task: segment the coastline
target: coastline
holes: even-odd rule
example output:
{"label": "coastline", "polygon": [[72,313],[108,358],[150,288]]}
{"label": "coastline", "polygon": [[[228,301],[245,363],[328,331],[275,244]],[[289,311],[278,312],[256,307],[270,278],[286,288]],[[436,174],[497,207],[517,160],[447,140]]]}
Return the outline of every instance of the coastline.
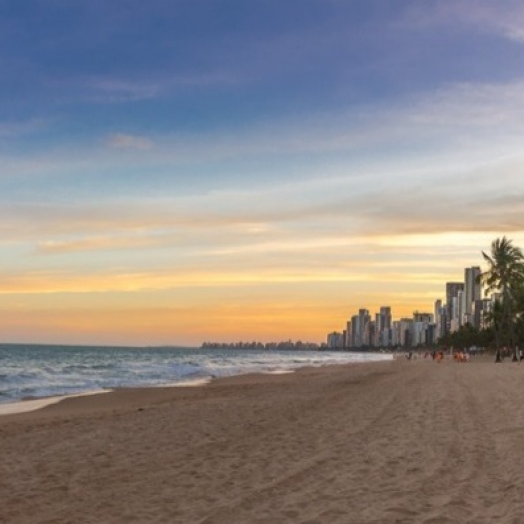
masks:
{"label": "coastline", "polygon": [[[99,382],[92,388],[79,389],[75,387],[76,392],[64,393],[57,391],[51,393],[43,382],[42,386],[48,391],[40,395],[36,394],[23,398],[15,398],[11,400],[0,402],[0,417],[9,414],[13,414],[37,410],[69,398],[104,393],[117,389],[134,389],[181,387],[199,387],[205,385],[214,380],[246,374],[286,374],[295,372],[303,367],[316,367],[352,364],[358,362],[368,362],[376,360],[389,360],[381,354],[361,353],[357,359],[345,362],[307,363],[298,364],[294,361],[287,362],[282,361],[275,365],[267,362],[263,363],[248,363],[247,369],[242,367],[242,363],[237,363],[236,370],[234,363],[228,363],[230,368],[224,374],[224,370],[219,368],[215,369],[208,367],[204,374],[196,373],[176,378],[166,375],[157,383],[152,383],[149,378],[145,383],[141,383],[142,377],[134,375],[128,384],[124,382],[116,386],[114,382],[121,382],[119,378],[106,379],[105,384]],[[61,378],[64,382],[72,378],[65,375]],[[235,349],[236,356],[243,354]],[[250,356],[254,354],[249,351],[245,353]],[[298,354],[303,358],[305,353]],[[191,365],[196,366],[192,361]],[[71,382],[72,387],[75,382]],[[377,359],[378,354],[381,358]]]}
{"label": "coastline", "polygon": [[70,398],[36,411],[0,417],[0,435],[4,452],[0,457],[1,522],[26,523],[47,521],[100,522],[200,522],[215,523],[238,522],[413,522],[517,522],[524,517],[524,505],[519,494],[524,483],[524,453],[519,449],[524,433],[524,408],[511,400],[520,393],[524,367],[508,362],[496,365],[483,359],[466,364],[455,364],[451,359],[439,364],[423,359],[412,361],[398,359],[384,362],[303,368],[291,374],[255,374],[216,379],[204,387],[119,389],[103,395]]}
{"label": "coastline", "polygon": [[384,354],[362,353],[295,351],[213,350],[192,350],[180,348],[113,348],[109,351],[97,346],[73,346],[66,348],[58,346],[28,346],[21,350],[17,347],[4,345],[0,348],[4,369],[0,386],[0,411],[15,411],[16,407],[2,408],[6,404],[20,402],[20,410],[30,409],[24,400],[36,400],[90,393],[95,391],[119,388],[148,387],[161,387],[204,383],[211,379],[245,373],[281,372],[285,370],[293,370],[306,366],[317,366],[383,359]]}
{"label": "coastline", "polygon": [[13,415],[35,411],[46,408],[48,406],[59,403],[65,399],[110,393],[113,389],[109,389],[105,390],[101,390],[89,391],[66,395],[61,395],[24,399],[17,401],[0,404],[0,417],[8,415]]}

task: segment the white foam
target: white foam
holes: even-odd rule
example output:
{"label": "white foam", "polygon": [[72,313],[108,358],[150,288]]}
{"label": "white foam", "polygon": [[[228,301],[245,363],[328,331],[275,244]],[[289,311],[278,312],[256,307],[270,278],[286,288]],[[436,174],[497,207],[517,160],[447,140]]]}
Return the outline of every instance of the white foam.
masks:
{"label": "white foam", "polygon": [[204,377],[206,378],[192,379],[178,382],[162,384],[155,385],[154,387],[162,388],[177,387],[196,387],[203,386],[210,383],[212,379],[211,377]]}

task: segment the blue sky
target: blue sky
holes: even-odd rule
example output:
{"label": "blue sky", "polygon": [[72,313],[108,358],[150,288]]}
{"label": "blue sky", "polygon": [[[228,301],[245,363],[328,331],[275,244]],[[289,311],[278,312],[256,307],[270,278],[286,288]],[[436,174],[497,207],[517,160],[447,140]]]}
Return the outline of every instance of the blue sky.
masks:
{"label": "blue sky", "polygon": [[398,316],[414,309],[430,310],[448,280],[461,278],[464,266],[481,264],[480,251],[502,233],[523,245],[524,7],[517,1],[284,1],[51,1],[0,2],[0,266],[6,340],[102,343],[197,343],[206,339],[324,338],[326,330],[341,329],[355,308],[391,305]]}

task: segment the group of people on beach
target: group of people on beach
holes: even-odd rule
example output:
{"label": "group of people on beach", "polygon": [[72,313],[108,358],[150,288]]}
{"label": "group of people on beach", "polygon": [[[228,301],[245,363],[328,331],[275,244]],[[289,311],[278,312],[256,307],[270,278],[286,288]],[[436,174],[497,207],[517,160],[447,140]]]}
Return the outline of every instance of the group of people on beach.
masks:
{"label": "group of people on beach", "polygon": [[[444,350],[433,350],[432,352],[426,351],[423,358],[428,358],[431,356],[432,360],[440,363],[444,358]],[[453,352],[453,359],[457,362],[469,362],[470,355],[465,351],[460,350]]]}
{"label": "group of people on beach", "polygon": [[[435,350],[430,353],[429,351],[425,351],[424,358],[428,358],[430,355],[434,362],[435,360],[438,364],[439,363],[443,360],[444,356],[444,351],[442,350]],[[411,360],[417,357],[414,355],[412,351],[408,351],[410,352],[406,355],[406,359]]]}
{"label": "group of people on beach", "polygon": [[443,360],[444,356],[444,352],[441,350],[437,350],[439,351],[432,351],[431,355],[433,360],[439,363]]}
{"label": "group of people on beach", "polygon": [[459,363],[464,362],[468,362],[470,357],[468,353],[464,351],[458,350],[460,351],[456,351],[453,356],[454,360]]}
{"label": "group of people on beach", "polygon": [[[464,349],[453,350],[453,348],[442,350],[442,349],[430,351],[425,351],[424,356],[425,359],[431,357],[433,361],[439,363],[444,359],[444,355],[448,354],[453,356],[453,360],[458,363],[465,363],[469,362],[471,357],[480,353],[475,347],[471,350],[462,350]],[[512,357],[513,362],[517,362],[520,363],[524,358],[524,350],[517,348],[513,350],[506,347],[496,349],[495,354],[495,362],[502,362],[505,358]],[[410,351],[405,355],[407,360],[417,359],[417,354],[412,351]],[[420,359],[421,354],[419,351],[418,355]],[[484,353],[483,349],[480,354]]]}

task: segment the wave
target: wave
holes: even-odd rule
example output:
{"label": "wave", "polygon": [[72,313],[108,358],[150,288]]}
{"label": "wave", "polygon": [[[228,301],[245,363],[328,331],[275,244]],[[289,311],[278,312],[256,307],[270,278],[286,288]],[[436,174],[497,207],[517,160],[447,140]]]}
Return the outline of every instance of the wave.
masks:
{"label": "wave", "polygon": [[81,348],[47,347],[31,346],[22,351],[16,348],[1,347],[3,369],[0,378],[0,403],[15,401],[25,397],[38,397],[84,393],[102,389],[149,386],[168,385],[212,377],[217,378],[249,373],[287,372],[302,367],[390,359],[391,355],[377,354],[339,353],[302,351],[207,350],[162,348]]}

